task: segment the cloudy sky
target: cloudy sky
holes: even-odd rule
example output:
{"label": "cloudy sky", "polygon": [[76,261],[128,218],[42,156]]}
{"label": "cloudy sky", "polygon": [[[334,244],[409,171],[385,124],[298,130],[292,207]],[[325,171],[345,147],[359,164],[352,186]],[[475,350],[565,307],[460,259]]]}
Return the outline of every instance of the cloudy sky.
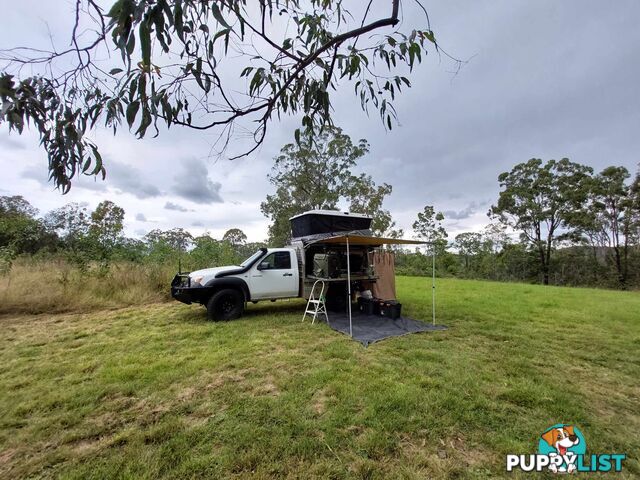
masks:
{"label": "cloudy sky", "polygon": [[[425,203],[445,212],[450,237],[463,231],[477,230],[487,223],[486,211],[498,196],[498,174],[534,156],[545,159],[566,157],[599,170],[611,164],[624,165],[634,173],[640,160],[640,48],[640,2],[633,0],[611,2],[575,0],[490,0],[425,2],[433,28],[441,44],[456,57],[469,60],[456,76],[451,73],[454,65],[432,54],[411,76],[413,86],[396,103],[400,125],[387,133],[376,116],[365,117],[349,83],[334,98],[336,121],[353,138],[368,138],[371,152],[360,164],[378,182],[392,183],[394,190],[386,203],[399,225],[407,230]],[[105,182],[84,178],[75,183],[70,193],[62,196],[47,181],[47,160],[34,134],[9,135],[6,126],[0,126],[0,195],[22,195],[43,213],[69,202],[86,202],[92,207],[104,199],[111,199],[126,209],[126,233],[137,236],[153,228],[183,227],[197,234],[208,231],[215,237],[234,226],[244,230],[251,241],[266,239],[267,223],[258,206],[271,189],[266,177],[281,146],[291,141],[298,119],[286,119],[272,127],[263,146],[250,157],[231,162],[211,155],[216,133],[173,129],[155,138],[136,139],[125,130],[116,136],[103,130],[95,133],[109,172]],[[0,49],[16,45],[47,45],[50,31],[56,44],[67,45],[73,4],[70,0],[31,0],[19,2],[0,0]],[[414,1],[404,0],[404,20],[419,16]],[[382,8],[389,2],[378,0]]]}

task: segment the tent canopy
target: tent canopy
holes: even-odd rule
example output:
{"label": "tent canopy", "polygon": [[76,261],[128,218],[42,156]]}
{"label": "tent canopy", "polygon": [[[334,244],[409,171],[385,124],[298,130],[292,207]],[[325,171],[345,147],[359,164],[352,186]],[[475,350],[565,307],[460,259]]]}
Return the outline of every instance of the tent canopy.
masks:
{"label": "tent canopy", "polygon": [[318,235],[319,238],[314,238],[304,243],[311,244],[318,243],[346,245],[348,243],[354,246],[359,246],[363,245],[368,246],[397,245],[423,245],[429,243],[425,241],[400,239],[394,238],[377,237],[370,235],[366,235],[357,231],[355,232],[342,232],[338,234],[332,234],[328,236],[324,236]]}

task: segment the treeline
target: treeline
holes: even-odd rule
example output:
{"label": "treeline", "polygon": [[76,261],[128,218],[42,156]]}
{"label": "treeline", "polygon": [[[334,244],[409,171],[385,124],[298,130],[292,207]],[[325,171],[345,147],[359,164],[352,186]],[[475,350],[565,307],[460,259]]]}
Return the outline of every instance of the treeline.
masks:
{"label": "treeline", "polygon": [[123,234],[124,210],[110,201],[103,201],[92,212],[83,204],[71,203],[41,216],[25,199],[19,196],[0,197],[0,314],[31,314],[61,312],[87,312],[170,300],[169,285],[180,264],[184,271],[220,265],[238,264],[263,244],[248,243],[245,235],[240,229],[231,229],[219,240],[208,235],[194,236],[180,228],[150,231],[142,239],[128,238]]}
{"label": "treeline", "polygon": [[[532,159],[499,176],[501,189],[497,203],[490,208],[488,214],[492,221],[482,232],[462,232],[451,242],[442,224],[444,216],[427,205],[412,227],[416,235],[430,242],[437,255],[437,270],[439,274],[471,278],[579,286],[599,286],[615,288],[640,288],[640,172],[632,179],[629,171],[623,166],[610,166],[596,174],[591,167],[572,162],[565,158],[559,161]],[[419,275],[432,272],[430,255],[399,252],[396,260],[399,273]],[[506,232],[516,232],[520,237],[516,240]]]}
{"label": "treeline", "polygon": [[130,238],[123,235],[124,210],[109,200],[102,201],[92,212],[83,204],[71,203],[40,216],[35,208],[21,196],[2,196],[0,200],[0,273],[8,273],[16,259],[27,256],[33,259],[51,259],[62,260],[83,273],[106,274],[114,263],[125,261],[151,265],[171,265],[176,271],[180,262],[185,269],[195,269],[225,264],[237,264],[264,244],[248,243],[246,235],[238,228],[229,229],[221,239],[215,239],[208,235],[194,236],[180,227],[164,231],[156,229],[149,232],[141,239]]}
{"label": "treeline", "polygon": [[[397,250],[397,272],[409,275],[431,275],[431,251],[436,251],[436,274],[457,277],[579,286],[599,286],[613,288],[640,288],[640,173],[633,177],[625,167],[613,166],[596,173],[589,167],[563,159],[559,161],[532,159],[500,175],[499,180],[501,189],[498,200],[488,212],[491,221],[481,232],[464,232],[450,239],[444,226],[445,216],[427,204],[412,224],[413,236],[429,242],[429,247],[417,252]],[[129,238],[123,235],[124,210],[109,200],[103,201],[92,212],[83,204],[73,203],[39,216],[37,211],[22,196],[0,197],[0,274],[8,273],[17,259],[54,259],[65,264],[59,279],[65,285],[84,281],[88,275],[107,277],[118,262],[147,266],[148,279],[158,291],[166,292],[168,282],[180,263],[185,271],[219,265],[237,264],[265,244],[247,242],[247,236],[238,228],[229,229],[220,240],[207,235],[195,236],[180,228],[150,231],[141,239]],[[382,231],[394,225],[387,211],[377,207],[372,216],[381,215],[385,222]],[[380,207],[382,197],[374,195],[376,206]]]}

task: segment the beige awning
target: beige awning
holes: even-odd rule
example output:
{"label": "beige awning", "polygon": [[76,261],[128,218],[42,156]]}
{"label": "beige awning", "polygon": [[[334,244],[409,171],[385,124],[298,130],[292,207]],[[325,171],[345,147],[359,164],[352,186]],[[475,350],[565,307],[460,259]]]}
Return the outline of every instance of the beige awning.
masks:
{"label": "beige awning", "polygon": [[337,244],[346,245],[348,237],[349,245],[357,246],[361,245],[370,246],[395,245],[421,245],[429,243],[425,241],[390,238],[369,236],[344,234],[342,235],[326,238],[316,240],[309,243]]}

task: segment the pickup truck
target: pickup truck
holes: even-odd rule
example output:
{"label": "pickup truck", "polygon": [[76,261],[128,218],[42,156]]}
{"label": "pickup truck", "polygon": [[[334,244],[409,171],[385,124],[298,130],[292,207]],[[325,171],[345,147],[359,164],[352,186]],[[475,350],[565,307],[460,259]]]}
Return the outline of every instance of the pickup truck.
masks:
{"label": "pickup truck", "polygon": [[289,247],[286,248],[262,248],[239,265],[202,269],[185,274],[181,273],[177,274],[172,281],[171,292],[173,298],[187,304],[198,303],[206,306],[209,320],[234,320],[242,315],[246,302],[253,302],[298,297],[303,295],[297,248]]}
{"label": "pickup truck", "polygon": [[[262,248],[239,265],[203,269],[187,273],[178,273],[171,283],[171,295],[177,300],[188,304],[197,303],[206,306],[209,320],[231,320],[241,316],[247,302],[253,302],[300,297],[308,299],[314,283],[318,278],[326,282],[325,295],[328,309],[338,311],[346,308],[352,285],[362,291],[368,289],[377,279],[370,255],[375,249],[389,243],[411,243],[415,242],[373,237],[370,231],[371,217],[347,212],[313,210],[291,218],[292,234],[291,245],[281,248]],[[347,278],[351,278],[353,284],[347,286]]]}

